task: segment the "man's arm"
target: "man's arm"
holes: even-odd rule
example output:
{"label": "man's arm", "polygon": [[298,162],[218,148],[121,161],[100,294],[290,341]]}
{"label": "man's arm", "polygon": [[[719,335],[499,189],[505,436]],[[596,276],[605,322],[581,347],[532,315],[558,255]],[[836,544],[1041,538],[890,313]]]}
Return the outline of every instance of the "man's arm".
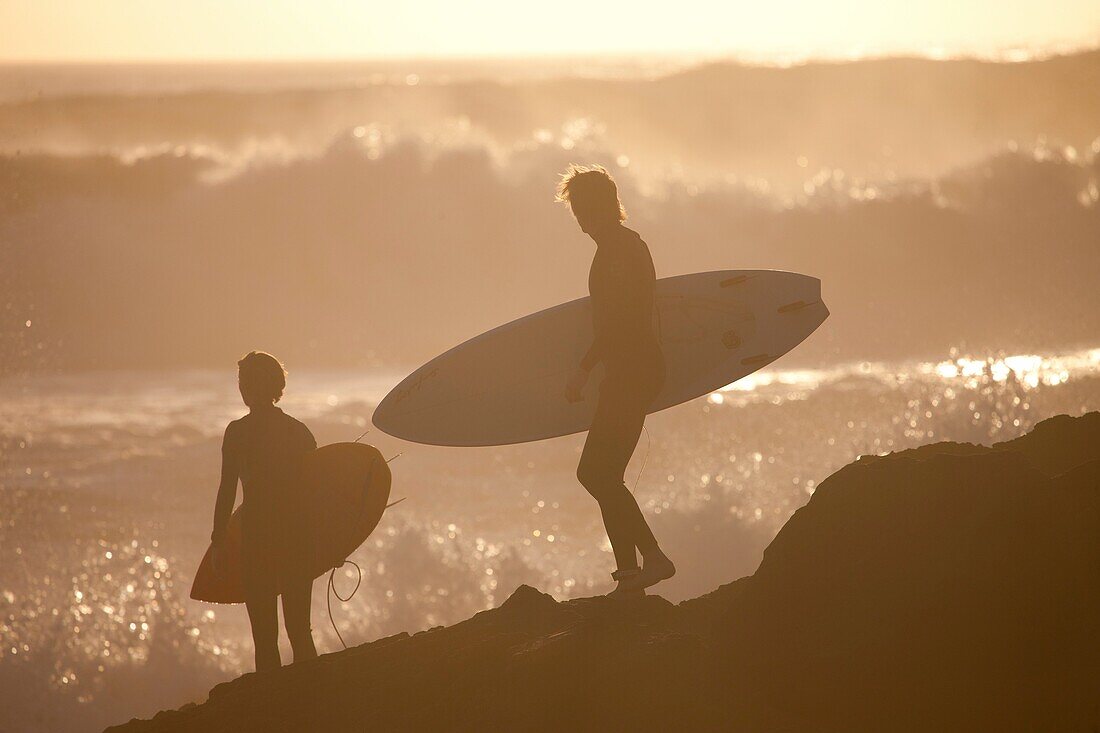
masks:
{"label": "man's arm", "polygon": [[579,367],[586,372],[590,372],[603,359],[603,346],[602,339],[597,335],[593,340],[591,345],[581,361]]}
{"label": "man's arm", "polygon": [[591,370],[603,359],[603,340],[597,335],[588,350],[567,381],[565,395],[566,400],[570,402],[578,402],[583,400],[583,390],[589,378]]}
{"label": "man's arm", "polygon": [[213,531],[211,537],[212,542],[218,544],[224,539],[235,502],[239,472],[238,457],[234,442],[231,438],[231,425],[226,431],[223,441],[221,478],[215,507]]}

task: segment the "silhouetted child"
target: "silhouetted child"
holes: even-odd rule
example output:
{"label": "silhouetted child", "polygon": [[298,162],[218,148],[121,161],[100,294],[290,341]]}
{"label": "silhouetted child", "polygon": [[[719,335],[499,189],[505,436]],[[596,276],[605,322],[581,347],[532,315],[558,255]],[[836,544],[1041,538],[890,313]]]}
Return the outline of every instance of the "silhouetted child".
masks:
{"label": "silhouetted child", "polygon": [[300,545],[303,535],[298,526],[305,514],[300,479],[304,457],[317,446],[310,429],[275,406],[284,392],[286,373],[281,363],[270,354],[252,351],[238,362],[239,391],[250,413],[228,425],[223,440],[221,481],[216,503],[212,539],[217,554],[225,537],[235,501],[238,478],[243,487],[242,518],[242,553],[246,603],[254,641],[257,672],[279,668],[277,597],[282,594],[284,624],[293,649],[294,661],[317,657],[310,626],[312,575],[302,567],[307,554]]}
{"label": "silhouetted child", "polygon": [[[597,246],[589,277],[594,339],[590,349],[574,371],[566,387],[566,399],[580,401],[591,370],[602,361],[604,368],[595,414],[577,470],[578,479],[598,503],[617,564],[615,595],[634,595],[675,574],[675,566],[661,550],[634,497],[624,484],[624,473],[641,434],[648,409],[660,391],[665,379],[665,362],[654,326],[656,276],[649,249],[637,233],[622,225],[626,217],[613,179],[604,168],[571,166],[559,184],[558,199],[568,203],[582,231],[591,237]],[[637,552],[642,554],[643,566],[638,567]]]}

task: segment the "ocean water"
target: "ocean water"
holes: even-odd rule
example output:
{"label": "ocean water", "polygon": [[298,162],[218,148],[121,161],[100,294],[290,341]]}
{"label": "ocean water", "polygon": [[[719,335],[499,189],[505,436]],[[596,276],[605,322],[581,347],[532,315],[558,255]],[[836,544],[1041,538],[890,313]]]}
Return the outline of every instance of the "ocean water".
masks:
{"label": "ocean water", "polygon": [[[209,536],[218,475],[220,436],[226,422],[242,414],[232,371],[172,371],[15,378],[0,382],[0,555],[0,678],[7,701],[0,715],[0,729],[88,730],[200,698],[211,685],[251,669],[251,643],[244,607],[207,605],[188,600],[189,585]],[[767,542],[830,473],[862,454],[889,452],[940,440],[990,443],[1020,435],[1046,416],[1100,409],[1100,349],[1042,355],[947,355],[940,361],[845,364],[827,368],[762,371],[715,393],[650,417],[627,477],[665,548],[679,564],[679,575],[658,590],[671,601],[691,597],[753,571]],[[522,582],[564,599],[608,591],[613,561],[595,504],[573,478],[581,435],[512,447],[463,449],[417,446],[368,431],[363,438],[393,457],[394,497],[407,500],[389,510],[375,534],[351,557],[363,570],[363,585],[349,604],[333,600],[332,618],[349,644],[453,622],[502,602]],[[321,443],[355,439],[369,429],[372,407],[401,374],[381,371],[305,371],[292,374],[283,407],[311,426]],[[326,611],[325,583],[315,583],[313,625],[322,652],[340,648]],[[342,594],[354,585],[354,571],[347,566],[335,576]]]}

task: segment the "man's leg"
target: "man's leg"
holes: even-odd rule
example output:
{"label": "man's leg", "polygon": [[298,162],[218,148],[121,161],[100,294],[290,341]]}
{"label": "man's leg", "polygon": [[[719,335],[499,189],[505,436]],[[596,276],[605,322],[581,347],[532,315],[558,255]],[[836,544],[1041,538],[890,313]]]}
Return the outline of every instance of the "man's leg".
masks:
{"label": "man's leg", "polygon": [[635,449],[644,424],[645,412],[611,390],[601,394],[593,424],[589,432],[577,471],[578,479],[599,503],[606,530],[614,552],[618,570],[629,570],[638,568],[635,547],[642,549],[643,555],[650,549],[656,547],[656,542],[632,493],[627,489],[623,480],[626,468]]}

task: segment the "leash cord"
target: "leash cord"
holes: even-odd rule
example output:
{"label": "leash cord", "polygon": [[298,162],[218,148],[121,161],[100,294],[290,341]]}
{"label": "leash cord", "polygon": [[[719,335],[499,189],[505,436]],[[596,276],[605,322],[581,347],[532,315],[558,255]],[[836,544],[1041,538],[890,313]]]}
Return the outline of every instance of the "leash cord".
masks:
{"label": "leash cord", "polygon": [[[360,565],[346,558],[340,565],[331,569],[328,579],[326,597],[326,605],[330,623],[342,646],[346,651],[347,645],[335,622],[331,605],[332,595],[344,603],[351,601],[360,587],[363,575]],[[347,597],[341,596],[335,586],[334,576],[336,571],[349,563],[356,569],[357,575],[355,586]],[[369,428],[353,441],[357,443],[370,432]],[[385,461],[387,464],[404,454],[402,452]],[[387,509],[405,500],[404,496],[403,498],[386,506]]]}
{"label": "leash cord", "polygon": [[646,435],[647,441],[647,445],[642,464],[640,468],[632,489],[632,493],[636,490],[640,482],[642,476],[647,465],[651,447],[651,437],[647,427],[643,424],[643,429]]}
{"label": "leash cord", "polygon": [[[348,648],[336,624],[332,613],[331,602],[333,594],[342,602],[347,603],[352,599],[359,588],[362,580],[362,571],[359,565],[353,561],[349,560],[345,560],[341,565],[335,568],[330,571],[326,596],[326,602],[330,623],[344,649]],[[357,579],[354,587],[347,597],[341,596],[335,586],[334,577],[336,570],[343,567],[346,563],[355,567],[357,574]]]}

